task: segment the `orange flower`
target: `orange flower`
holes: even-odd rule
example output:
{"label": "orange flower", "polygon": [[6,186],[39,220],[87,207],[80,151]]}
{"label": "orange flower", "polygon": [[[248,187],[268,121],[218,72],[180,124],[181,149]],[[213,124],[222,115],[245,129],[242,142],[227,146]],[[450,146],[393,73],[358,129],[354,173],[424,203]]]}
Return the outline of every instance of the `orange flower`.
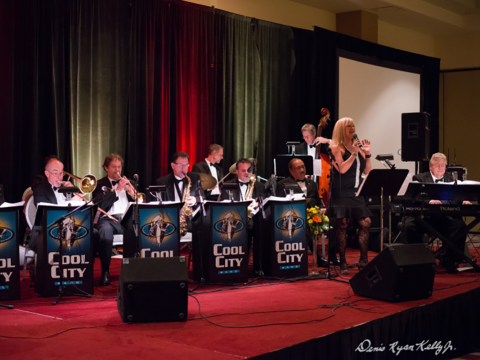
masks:
{"label": "orange flower", "polygon": [[321,217],[317,216],[315,216],[311,219],[313,219],[313,221],[317,223],[322,222],[322,221]]}

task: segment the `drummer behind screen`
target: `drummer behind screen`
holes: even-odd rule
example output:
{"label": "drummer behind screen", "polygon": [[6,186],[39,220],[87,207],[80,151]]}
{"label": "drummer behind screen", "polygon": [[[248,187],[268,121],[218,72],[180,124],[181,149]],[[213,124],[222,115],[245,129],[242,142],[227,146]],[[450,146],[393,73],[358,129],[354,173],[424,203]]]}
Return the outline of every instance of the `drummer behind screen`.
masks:
{"label": "drummer behind screen", "polygon": [[211,200],[216,201],[220,193],[218,187],[218,181],[223,178],[223,171],[222,167],[218,165],[223,158],[223,146],[216,144],[211,144],[209,147],[209,154],[205,160],[200,162],[193,165],[192,171],[198,173],[203,173],[208,174],[214,177],[217,182],[217,185],[210,191],[206,191],[206,196],[207,200]]}

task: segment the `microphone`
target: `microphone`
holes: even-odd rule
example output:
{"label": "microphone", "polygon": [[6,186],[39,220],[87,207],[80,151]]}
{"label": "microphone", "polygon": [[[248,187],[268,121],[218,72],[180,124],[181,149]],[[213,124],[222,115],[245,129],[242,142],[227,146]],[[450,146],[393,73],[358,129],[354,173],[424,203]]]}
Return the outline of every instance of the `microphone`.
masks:
{"label": "microphone", "polygon": [[199,196],[200,203],[202,210],[203,215],[205,218],[206,214],[205,207],[204,208],[204,203],[202,195],[202,191],[201,180],[200,178],[197,182],[197,189]]}
{"label": "microphone", "polygon": [[[353,136],[354,139],[358,141],[360,141],[356,133],[354,133]],[[359,146],[361,150],[362,149],[363,151],[363,145],[361,143],[361,141]]]}

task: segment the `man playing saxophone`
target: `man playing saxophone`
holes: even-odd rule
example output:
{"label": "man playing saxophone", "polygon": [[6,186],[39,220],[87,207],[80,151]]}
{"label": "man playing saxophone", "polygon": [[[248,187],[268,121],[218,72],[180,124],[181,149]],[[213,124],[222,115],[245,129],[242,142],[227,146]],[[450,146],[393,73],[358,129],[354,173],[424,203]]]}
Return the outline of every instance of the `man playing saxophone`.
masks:
{"label": "man playing saxophone", "polygon": [[[258,181],[253,173],[253,165],[252,160],[246,158],[242,158],[237,161],[236,166],[236,171],[237,177],[227,182],[232,183],[238,183],[238,189],[232,191],[233,200],[238,201],[253,199],[254,201],[251,206],[255,207],[258,206],[257,199],[263,194],[264,190],[264,185]],[[226,200],[230,199],[229,195],[227,191],[222,191],[221,196],[221,200]]]}

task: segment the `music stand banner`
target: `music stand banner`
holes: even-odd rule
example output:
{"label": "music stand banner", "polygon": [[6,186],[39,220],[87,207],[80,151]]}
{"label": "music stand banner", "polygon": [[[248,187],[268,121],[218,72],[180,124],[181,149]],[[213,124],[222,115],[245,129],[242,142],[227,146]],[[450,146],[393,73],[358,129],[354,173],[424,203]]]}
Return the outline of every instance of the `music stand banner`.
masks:
{"label": "music stand banner", "polygon": [[300,202],[282,203],[274,203],[273,219],[274,221],[274,239],[272,253],[273,272],[280,277],[296,277],[308,275],[308,247],[306,237],[306,212],[305,201]]}
{"label": "music stand banner", "polygon": [[18,223],[18,209],[10,208],[0,209],[0,302],[10,300],[16,300],[20,299],[20,282],[19,259],[19,251],[17,243]]}
{"label": "music stand banner", "polygon": [[91,210],[75,213],[63,220],[60,224],[56,224],[49,228],[46,227],[70,212],[73,207],[45,207],[43,215],[43,240],[40,246],[37,257],[38,264],[37,269],[37,278],[35,282],[35,291],[42,296],[57,296],[60,280],[65,287],[65,293],[71,292],[93,294],[93,267],[94,263],[93,246],[91,234]]}
{"label": "music stand banner", "polygon": [[171,205],[160,205],[156,207],[148,207],[140,206],[139,210],[140,220],[140,258],[163,257],[169,257],[180,256],[180,234],[179,211],[179,204],[173,204]]}

